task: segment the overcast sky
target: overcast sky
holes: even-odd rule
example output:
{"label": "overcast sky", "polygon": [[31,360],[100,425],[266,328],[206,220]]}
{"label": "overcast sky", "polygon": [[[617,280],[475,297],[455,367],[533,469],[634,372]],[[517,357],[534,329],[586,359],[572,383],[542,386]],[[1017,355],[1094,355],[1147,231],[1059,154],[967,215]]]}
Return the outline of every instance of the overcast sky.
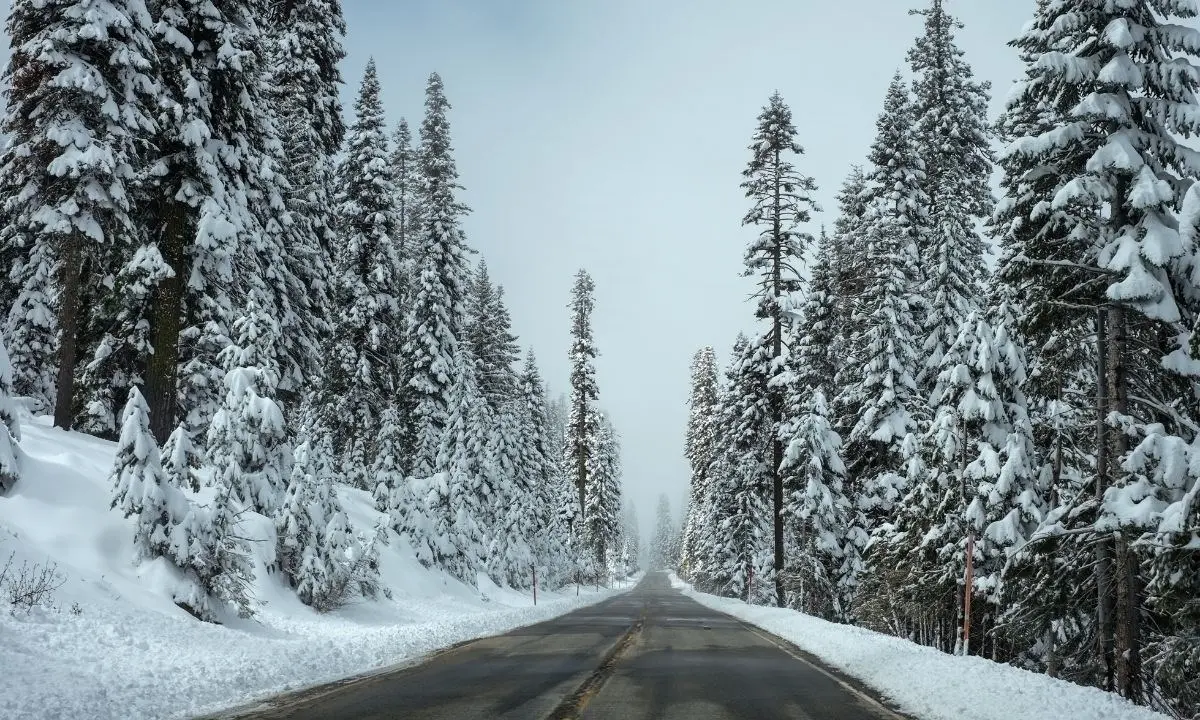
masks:
{"label": "overcast sky", "polygon": [[[567,379],[568,299],[573,273],[585,266],[597,281],[596,330],[600,400],[622,434],[625,490],[636,506],[646,542],[659,492],[668,492],[675,513],[688,485],[688,469],[682,455],[690,358],[697,348],[711,343],[723,361],[736,334],[753,324],[749,281],[739,277],[747,232],[739,226],[747,205],[738,186],[757,112],[776,88],[791,107],[806,155],[798,166],[817,180],[824,212],[814,222],[833,223],[835,193],[851,164],[864,161],[887,85],[922,25],[905,0],[504,0],[347,0],[345,8],[349,28],[345,74],[352,94],[369,54],[377,57],[389,120],[405,115],[418,125],[425,80],[431,70],[441,72],[452,107],[451,124],[466,200],[474,211],[467,221],[467,234],[505,290],[521,342],[533,345],[553,390],[564,391]],[[978,77],[992,81],[997,110],[1020,67],[1007,43],[1033,13],[1034,0],[955,0],[947,4],[966,23],[959,38]]]}
{"label": "overcast sky", "polygon": [[[797,164],[818,182],[824,209],[813,224],[832,223],[836,190],[852,164],[864,161],[887,84],[922,25],[906,12],[922,0],[460,0],[345,0],[348,58],[344,65],[348,111],[368,56],[377,58],[390,123],[404,116],[419,126],[426,78],[434,69],[442,74],[453,109],[450,119],[465,200],[474,210],[465,224],[470,243],[486,257],[494,279],[503,284],[521,343],[534,346],[553,391],[567,388],[568,294],[575,270],[586,267],[597,281],[596,333],[601,401],[622,435],[626,495],[635,503],[647,542],[657,495],[666,491],[677,515],[689,475],[682,453],[690,357],[701,345],[712,344],[723,361],[737,332],[753,325],[749,281],[739,277],[747,231],[739,227],[747,205],[738,186],[757,112],[776,88],[791,106],[806,155]],[[947,4],[966,25],[958,38],[978,76],[993,82],[995,112],[1020,68],[1007,44],[1033,12],[1034,0],[948,0]]]}

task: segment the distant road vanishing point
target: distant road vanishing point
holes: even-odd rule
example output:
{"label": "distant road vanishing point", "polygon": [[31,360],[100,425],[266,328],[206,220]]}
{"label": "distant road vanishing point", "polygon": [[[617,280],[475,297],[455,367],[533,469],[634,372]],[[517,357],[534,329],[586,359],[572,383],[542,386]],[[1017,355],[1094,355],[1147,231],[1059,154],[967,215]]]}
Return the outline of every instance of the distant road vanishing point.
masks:
{"label": "distant road vanishing point", "polygon": [[853,681],[823,667],[781,639],[697,603],[673,589],[664,573],[651,573],[635,589],[585,609],[502,635],[469,642],[436,654],[418,665],[278,697],[245,712],[214,716],[250,720],[648,720],[902,720],[906,717],[886,706]]}

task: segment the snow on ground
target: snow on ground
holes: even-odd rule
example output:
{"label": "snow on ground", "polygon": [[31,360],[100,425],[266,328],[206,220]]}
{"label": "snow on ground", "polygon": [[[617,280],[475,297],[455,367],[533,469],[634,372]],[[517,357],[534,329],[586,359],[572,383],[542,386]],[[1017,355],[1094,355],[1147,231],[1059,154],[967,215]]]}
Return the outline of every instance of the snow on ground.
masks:
{"label": "snow on ground", "polygon": [[1094,688],[1084,687],[978,657],[957,657],[899,638],[856,627],[832,623],[788,609],[748,605],[744,601],[699,593],[672,573],[671,584],[705,606],[733,616],[783,638],[878,691],[901,710],[921,720],[1143,720],[1169,720],[1167,716],[1133,704],[1116,695]]}
{"label": "snow on ground", "polygon": [[[115,446],[105,441],[48,427],[48,420],[23,419],[22,480],[9,496],[0,498],[0,569],[11,553],[17,564],[55,562],[65,582],[55,595],[57,608],[10,612],[0,597],[0,717],[8,720],[70,718],[133,720],[140,718],[182,718],[407,661],[452,644],[538,622],[603,599],[611,593],[569,588],[560,593],[539,593],[536,608],[529,594],[495,586],[482,577],[479,590],[421,566],[397,538],[381,552],[381,578],[394,597],[355,604],[323,616],[300,603],[279,577],[265,572],[271,542],[252,543],[257,567],[254,591],[259,607],[254,619],[231,618],[222,626],[197,621],[171,603],[172,569],[157,561],[137,567],[132,562],[132,524],[110,509],[108,475]],[[370,530],[378,516],[367,493],[340,487],[340,496],[355,527]],[[273,537],[269,520],[252,514],[241,526],[247,538]]]}

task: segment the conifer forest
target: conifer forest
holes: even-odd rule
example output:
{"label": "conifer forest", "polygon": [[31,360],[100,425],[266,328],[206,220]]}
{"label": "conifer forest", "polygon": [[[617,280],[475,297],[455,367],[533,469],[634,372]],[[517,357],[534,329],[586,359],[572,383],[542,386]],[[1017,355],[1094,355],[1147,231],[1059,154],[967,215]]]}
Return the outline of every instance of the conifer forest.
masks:
{"label": "conifer forest", "polygon": [[[870,152],[840,178],[810,177],[798,118],[821,104],[772,93],[741,136],[710,139],[745,148],[742,176],[727,179],[744,197],[744,216],[728,218],[730,244],[747,237],[740,275],[752,285],[743,333],[696,350],[690,367],[685,448],[691,486],[677,519],[665,493],[655,507],[633,507],[623,489],[622,435],[606,407],[595,321],[606,291],[585,268],[569,279],[570,293],[544,302],[569,309],[569,347],[548,348],[570,363],[561,390],[545,378],[534,351],[517,337],[504,292],[463,228],[468,214],[452,136],[454,87],[429,74],[422,118],[387,117],[381,95],[389,69],[371,59],[361,77],[343,78],[347,27],[340,0],[9,0],[0,180],[0,504],[50,477],[26,436],[36,424],[113,445],[103,513],[120,520],[134,553],[121,561],[170,578],[169,599],[197,626],[263,613],[255,588],[268,578],[321,616],[400,593],[380,566],[394,552],[472,588],[538,592],[612,588],[642,571],[672,570],[697,592],[785,609],[1098,689],[1182,720],[1200,718],[1200,90],[1200,8],[1195,0],[1039,0],[1027,25],[1008,43],[1023,72],[1010,89],[975,78],[950,0],[910,0],[922,26],[905,55],[873,63],[892,80],[878,106]],[[841,181],[835,207],[820,207],[816,193]],[[653,520],[653,538],[641,544],[636,513]]]}

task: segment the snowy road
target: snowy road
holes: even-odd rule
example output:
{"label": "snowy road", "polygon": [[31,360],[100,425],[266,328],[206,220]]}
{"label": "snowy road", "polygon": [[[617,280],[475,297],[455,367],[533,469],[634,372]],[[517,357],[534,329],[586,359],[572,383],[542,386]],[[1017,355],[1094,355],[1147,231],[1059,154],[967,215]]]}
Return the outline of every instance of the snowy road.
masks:
{"label": "snowy road", "polygon": [[901,717],[878,704],[849,680],[838,678],[804,658],[784,642],[727,615],[706,608],[671,588],[665,574],[650,574],[635,590],[554,620],[463,645],[437,655],[421,665],[339,686],[327,686],[285,698],[242,718],[312,720],[332,718],[429,720],[578,718],[586,720],[897,720]]}

